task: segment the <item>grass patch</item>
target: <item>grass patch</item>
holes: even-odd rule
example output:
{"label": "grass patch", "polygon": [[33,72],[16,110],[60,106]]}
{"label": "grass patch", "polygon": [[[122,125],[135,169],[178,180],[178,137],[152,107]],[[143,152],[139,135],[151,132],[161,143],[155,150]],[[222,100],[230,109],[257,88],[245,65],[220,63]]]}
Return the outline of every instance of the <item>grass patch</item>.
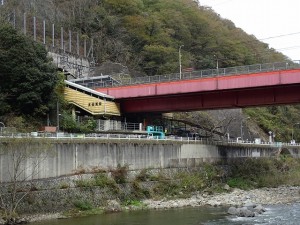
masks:
{"label": "grass patch", "polygon": [[79,179],[81,180],[76,180],[75,183],[76,187],[81,187],[86,188],[95,186],[95,181],[92,179]]}
{"label": "grass patch", "polygon": [[103,214],[104,212],[103,208],[93,208],[89,210],[85,210],[83,211],[77,208],[70,210],[62,214],[67,217],[82,217],[86,216],[95,215]]}
{"label": "grass patch", "polygon": [[59,186],[60,189],[66,189],[70,187],[69,183],[65,182],[61,182]]}
{"label": "grass patch", "polygon": [[133,206],[139,208],[143,208],[145,205],[139,200],[125,200],[127,201],[123,202],[123,205],[126,206]]}
{"label": "grass patch", "polygon": [[228,185],[232,188],[237,188],[245,190],[249,190],[249,189],[253,188],[253,183],[248,180],[241,178],[235,177],[237,178],[230,178],[227,182]]}
{"label": "grass patch", "polygon": [[75,202],[73,203],[76,208],[82,211],[92,210],[93,208],[92,204],[88,201],[84,200],[75,200],[77,201],[73,201]]}

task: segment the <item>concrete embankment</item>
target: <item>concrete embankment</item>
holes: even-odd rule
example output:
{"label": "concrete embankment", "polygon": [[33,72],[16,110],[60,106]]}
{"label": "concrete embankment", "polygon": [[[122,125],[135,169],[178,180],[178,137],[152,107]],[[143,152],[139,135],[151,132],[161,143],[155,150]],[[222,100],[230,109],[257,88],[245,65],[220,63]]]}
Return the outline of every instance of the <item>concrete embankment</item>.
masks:
{"label": "concrete embankment", "polygon": [[[3,143],[11,142],[8,149],[2,149],[0,155],[0,181],[4,182],[11,181],[10,173],[14,170],[12,160],[17,160],[16,157],[22,158],[22,163],[25,167],[19,172],[23,173],[20,177],[28,179],[37,179],[52,178],[74,174],[79,171],[105,170],[115,168],[119,165],[128,165],[130,170],[176,168],[192,168],[201,166],[205,162],[213,162],[222,159],[228,160],[243,157],[269,157],[278,153],[279,147],[239,145],[241,146],[229,145],[214,145],[209,143],[193,142],[168,141],[130,140],[49,140],[45,140],[40,144],[42,140],[26,141],[18,143],[14,149],[14,140],[2,140],[1,138],[0,143],[4,147]],[[35,146],[35,150],[31,152],[31,145]],[[293,154],[298,155],[298,149],[296,149]],[[23,155],[25,151],[27,155]]]}

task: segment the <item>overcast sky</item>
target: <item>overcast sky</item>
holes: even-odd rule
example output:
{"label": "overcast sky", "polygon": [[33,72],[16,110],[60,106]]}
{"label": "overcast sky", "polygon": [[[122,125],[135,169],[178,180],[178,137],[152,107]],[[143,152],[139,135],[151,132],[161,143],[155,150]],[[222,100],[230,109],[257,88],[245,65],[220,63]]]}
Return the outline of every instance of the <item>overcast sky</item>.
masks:
{"label": "overcast sky", "polygon": [[289,57],[293,60],[300,60],[300,0],[199,0],[201,5],[209,6],[222,17],[230,20],[235,23],[236,26],[242,29],[249,34],[252,34],[262,41],[269,44],[269,46],[281,52]]}

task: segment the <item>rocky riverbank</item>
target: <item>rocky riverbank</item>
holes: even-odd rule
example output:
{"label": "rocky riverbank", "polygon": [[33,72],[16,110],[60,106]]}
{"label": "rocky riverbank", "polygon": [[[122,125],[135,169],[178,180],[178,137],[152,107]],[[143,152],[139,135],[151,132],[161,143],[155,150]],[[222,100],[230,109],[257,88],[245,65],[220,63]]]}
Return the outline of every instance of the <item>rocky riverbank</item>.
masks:
{"label": "rocky riverbank", "polygon": [[[219,193],[211,195],[204,193],[199,192],[195,194],[189,198],[170,200],[165,198],[160,200],[147,199],[142,201],[142,207],[126,207],[126,210],[136,210],[141,208],[146,209],[165,209],[185,207],[213,206],[215,207],[222,206],[242,206],[251,203],[264,205],[287,204],[296,202],[300,202],[300,187],[284,186],[276,188],[265,188],[249,190],[231,189],[224,193]],[[62,218],[66,218],[66,217],[58,213],[54,214],[45,214],[29,216],[26,219],[30,222],[45,220]]]}
{"label": "rocky riverbank", "polygon": [[209,195],[205,193],[197,193],[190,198],[183,199],[169,200],[165,199],[159,200],[144,200],[143,203],[150,209],[163,209],[192,206],[193,207],[209,205],[210,206],[242,206],[248,203],[252,203],[264,205],[285,204],[300,201],[300,187],[281,186],[277,188],[264,188],[260,189],[248,190],[247,191],[238,189],[228,190],[228,192],[224,193]]}

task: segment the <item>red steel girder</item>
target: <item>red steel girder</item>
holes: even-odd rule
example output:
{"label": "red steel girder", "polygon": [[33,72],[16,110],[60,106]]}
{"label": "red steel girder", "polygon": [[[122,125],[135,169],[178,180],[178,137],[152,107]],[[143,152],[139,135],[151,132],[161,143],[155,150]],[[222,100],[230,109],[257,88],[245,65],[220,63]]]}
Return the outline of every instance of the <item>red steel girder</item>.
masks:
{"label": "red steel girder", "polygon": [[279,86],[264,88],[243,89],[237,90],[218,91],[210,92],[205,92],[189,94],[158,96],[154,96],[146,98],[137,98],[119,99],[121,106],[121,111],[124,113],[158,112],[189,111],[211,109],[233,108],[257,106],[275,105],[284,104],[293,104],[300,103],[300,84],[297,85]]}

